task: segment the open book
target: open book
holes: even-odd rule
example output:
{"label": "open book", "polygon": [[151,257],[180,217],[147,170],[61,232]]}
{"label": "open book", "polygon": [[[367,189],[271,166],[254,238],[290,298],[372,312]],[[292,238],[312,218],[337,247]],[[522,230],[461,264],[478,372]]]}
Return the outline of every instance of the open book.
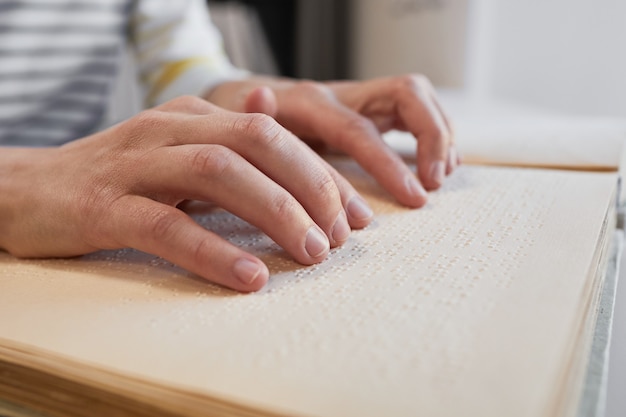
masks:
{"label": "open book", "polygon": [[[427,206],[416,211],[401,207],[352,161],[335,155],[329,159],[362,193],[376,212],[375,221],[364,230],[354,232],[345,246],[333,250],[325,262],[307,268],[296,263],[257,229],[218,208],[196,216],[197,221],[264,259],[272,275],[266,289],[245,296],[211,284],[153,256],[131,250],[109,251],[67,260],[19,260],[0,252],[0,399],[9,415],[30,410],[34,415],[201,416],[570,416],[578,410],[616,214],[619,155],[625,131],[602,123],[584,134],[594,145],[579,152],[583,156],[613,146],[607,160],[551,162],[528,160],[534,168],[464,165],[432,196]],[[531,139],[516,129],[497,150],[522,149],[530,140],[541,140],[543,116],[528,117],[524,126],[537,128]],[[582,141],[565,142],[581,130],[567,131],[563,135],[551,127],[543,143],[550,147],[560,140],[571,157]],[[491,124],[484,123],[485,134],[457,122],[460,146],[472,160],[469,137],[487,138]],[[524,160],[511,161],[480,155],[481,163],[524,165]],[[536,168],[541,165],[603,168],[593,171]],[[389,141],[410,148],[406,138],[390,135]],[[507,136],[505,125],[498,138]]]}

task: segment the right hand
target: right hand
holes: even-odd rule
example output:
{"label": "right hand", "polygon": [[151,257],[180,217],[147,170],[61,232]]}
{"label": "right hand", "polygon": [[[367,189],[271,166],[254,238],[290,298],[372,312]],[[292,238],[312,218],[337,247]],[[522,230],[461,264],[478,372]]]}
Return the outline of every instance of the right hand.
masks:
{"label": "right hand", "polygon": [[269,116],[228,112],[199,98],[183,97],[142,113],[106,130],[57,148],[7,151],[0,162],[9,166],[8,175],[1,179],[0,189],[8,190],[0,210],[9,221],[1,225],[0,247],[18,257],[62,257],[80,255],[101,249],[134,248],[165,258],[186,269],[219,284],[241,291],[256,291],[268,281],[269,271],[262,261],[200,226],[176,206],[184,200],[211,201],[260,228],[300,263],[307,265],[322,262],[330,248],[346,242],[351,229],[364,227],[371,221],[372,211],[349,183],[317,155]]}

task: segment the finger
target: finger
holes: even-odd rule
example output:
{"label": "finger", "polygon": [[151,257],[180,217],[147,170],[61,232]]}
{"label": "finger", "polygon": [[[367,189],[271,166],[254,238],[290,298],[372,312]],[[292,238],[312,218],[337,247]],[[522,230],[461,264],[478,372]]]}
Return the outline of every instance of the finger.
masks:
{"label": "finger", "polygon": [[111,223],[114,228],[119,246],[135,248],[164,258],[215,283],[240,291],[248,292],[258,290],[266,284],[270,273],[261,260],[229,243],[220,237],[196,224],[192,219],[176,208],[143,197],[128,195],[116,201],[111,211]]}
{"label": "finger", "polygon": [[[334,108],[326,108],[327,124],[321,127],[320,135],[327,138],[334,143],[343,151],[350,155],[402,204],[412,207],[421,207],[426,203],[428,198],[425,189],[399,155],[384,142],[375,126],[367,119],[344,107],[330,105]],[[324,112],[320,111],[320,118]]]}
{"label": "finger", "polygon": [[397,129],[411,131],[418,139],[418,172],[423,184],[429,189],[435,189],[443,181],[445,172],[454,170],[454,163],[448,163],[447,151],[453,140],[452,125],[437,99],[434,88],[425,77],[418,75],[409,75],[398,77],[377,79],[358,84],[358,88],[352,83],[335,83],[333,89],[345,104],[362,112],[376,122],[378,127],[383,131],[393,127]]}
{"label": "finger", "polygon": [[320,157],[320,161],[326,166],[328,171],[333,178],[339,189],[344,209],[346,213],[349,224],[353,229],[358,229],[366,227],[373,220],[374,214],[373,210],[350,183],[347,179],[342,176],[338,171],[327,162]]}
{"label": "finger", "polygon": [[315,135],[331,145],[350,155],[401,203],[411,207],[421,207],[427,202],[427,194],[413,173],[399,156],[383,142],[378,130],[371,121],[346,107],[342,104],[312,90],[309,95],[310,99],[306,101],[298,111],[302,114],[306,114],[306,118],[301,118],[298,122]]}
{"label": "finger", "polygon": [[437,96],[435,89],[431,86],[431,93],[430,95],[431,99],[435,104],[446,126],[450,139],[449,141],[451,146],[455,144],[456,135],[455,134],[456,132],[453,124],[450,118],[447,114]]}
{"label": "finger", "polygon": [[246,97],[244,105],[244,111],[248,113],[262,113],[274,117],[276,116],[278,109],[277,100],[273,91],[268,87],[259,87],[251,91]]}
{"label": "finger", "polygon": [[327,235],[333,247],[341,244],[348,239],[350,228],[342,204],[340,190],[325,166],[321,164],[316,154],[289,132],[283,128],[273,119],[265,115],[221,112],[201,117],[197,116],[188,116],[172,123],[170,131],[175,144],[196,143],[207,143],[220,144],[238,153],[293,196]]}
{"label": "finger", "polygon": [[452,123],[450,119],[443,108],[437,97],[435,90],[433,89],[431,92],[431,98],[435,104],[442,117],[444,121],[449,134],[449,144],[446,167],[446,175],[450,175],[456,168],[460,163],[460,158],[457,152],[455,144],[455,130]]}
{"label": "finger", "polygon": [[430,190],[439,188],[444,181],[448,156],[448,149],[450,141],[450,133],[447,127],[445,119],[437,104],[434,100],[431,92],[433,89],[426,77],[416,76],[398,79],[400,87],[396,89],[398,96],[398,111],[401,118],[410,132],[417,138],[418,142],[417,160],[418,176],[426,188]]}
{"label": "finger", "polygon": [[308,265],[322,261],[326,256],[330,248],[329,241],[325,234],[292,195],[261,172],[237,153],[221,145],[181,145],[162,148],[152,152],[142,185],[144,189],[139,191],[162,201],[163,196],[173,196],[213,202],[261,229],[300,263]]}

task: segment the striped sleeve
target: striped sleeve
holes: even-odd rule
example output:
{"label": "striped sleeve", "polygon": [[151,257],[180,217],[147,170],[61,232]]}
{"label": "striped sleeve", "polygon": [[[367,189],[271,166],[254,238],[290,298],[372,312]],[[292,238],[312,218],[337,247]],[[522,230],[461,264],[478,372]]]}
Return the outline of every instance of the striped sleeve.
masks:
{"label": "striped sleeve", "polygon": [[131,36],[140,73],[140,78],[146,90],[146,105],[151,106],[160,104],[182,95],[200,95],[220,83],[229,80],[245,78],[248,73],[233,66],[224,53],[221,36],[210,20],[205,0],[140,0],[136,2],[131,21]]}
{"label": "striped sleeve", "polygon": [[119,57],[126,33],[131,0],[0,0],[0,146],[55,146],[92,133],[102,122],[110,92],[110,87],[117,73]]}

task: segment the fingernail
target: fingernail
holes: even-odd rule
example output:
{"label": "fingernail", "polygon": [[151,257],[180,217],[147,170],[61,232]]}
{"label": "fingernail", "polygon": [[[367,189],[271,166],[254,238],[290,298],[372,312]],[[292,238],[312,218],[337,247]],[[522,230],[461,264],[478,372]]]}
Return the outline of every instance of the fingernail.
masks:
{"label": "fingernail", "polygon": [[423,198],[427,198],[427,193],[417,179],[413,174],[408,174],[405,178],[405,186],[410,194],[413,196],[417,196]]}
{"label": "fingernail", "polygon": [[431,164],[430,175],[431,181],[439,185],[443,184],[445,177],[445,165],[443,161],[435,161]]}
{"label": "fingernail", "polygon": [[260,265],[255,262],[245,258],[241,258],[235,262],[233,270],[238,279],[246,285],[250,284],[255,281],[260,274],[262,269]]}
{"label": "fingernail", "polygon": [[348,223],[344,212],[342,210],[339,215],[332,229],[331,234],[333,239],[336,244],[342,243],[346,241],[350,235],[351,229]]}
{"label": "fingernail", "polygon": [[359,196],[355,196],[350,199],[347,205],[347,210],[350,217],[355,220],[365,220],[371,218],[374,214],[372,210],[366,202]]}
{"label": "fingernail", "polygon": [[312,226],[307,233],[305,244],[305,249],[309,256],[316,258],[320,256],[330,249],[330,244],[326,236],[318,226]]}

